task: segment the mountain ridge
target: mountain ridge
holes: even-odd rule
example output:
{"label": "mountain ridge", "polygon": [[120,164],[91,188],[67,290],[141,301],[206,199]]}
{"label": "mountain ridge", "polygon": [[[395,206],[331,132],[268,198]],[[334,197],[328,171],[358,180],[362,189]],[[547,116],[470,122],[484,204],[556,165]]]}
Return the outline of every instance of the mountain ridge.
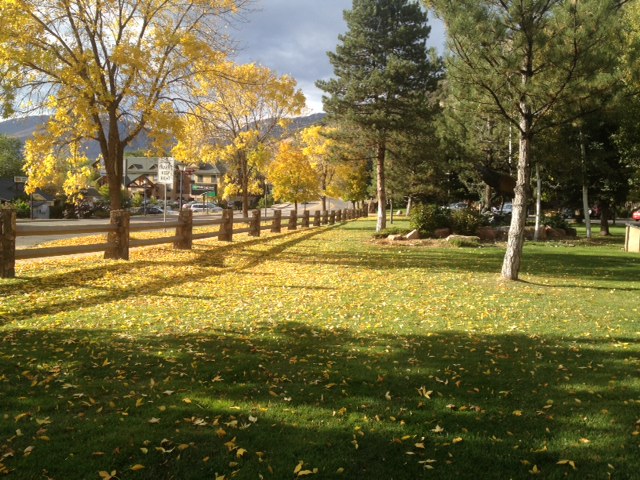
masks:
{"label": "mountain ridge", "polygon": [[[23,142],[31,138],[36,130],[40,127],[44,126],[50,116],[46,115],[31,116],[0,121],[0,133],[12,137],[17,138]],[[287,129],[286,135],[289,135],[321,121],[327,115],[323,113],[315,113],[307,116],[294,117],[291,124]],[[126,149],[127,152],[142,150],[147,149],[149,145],[149,139],[146,132],[142,132]],[[94,141],[87,141],[87,156],[90,158],[97,158],[100,153],[99,145]],[[280,130],[279,135],[286,133]]]}

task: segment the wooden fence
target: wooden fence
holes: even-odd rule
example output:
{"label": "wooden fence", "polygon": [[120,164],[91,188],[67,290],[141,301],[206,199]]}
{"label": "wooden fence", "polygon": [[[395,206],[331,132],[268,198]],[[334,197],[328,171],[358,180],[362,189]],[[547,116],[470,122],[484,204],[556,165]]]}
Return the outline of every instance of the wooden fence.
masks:
{"label": "wooden fence", "polygon": [[[130,224],[130,213],[122,210],[111,212],[111,220],[109,224],[73,226],[59,226],[17,225],[15,209],[0,208],[0,278],[15,278],[15,260],[39,258],[97,252],[104,252],[105,258],[129,259],[129,248],[171,243],[175,249],[191,249],[193,240],[217,237],[219,241],[231,242],[234,235],[244,233],[257,238],[266,227],[273,233],[279,233],[286,227],[290,232],[299,228],[307,228],[340,223],[366,215],[366,211],[353,209],[311,212],[305,209],[300,216],[296,211],[292,211],[285,217],[280,210],[274,210],[272,216],[262,216],[260,210],[252,210],[250,217],[234,217],[232,209],[223,210],[221,218],[194,219],[192,210],[180,210],[176,221]],[[16,250],[16,238],[21,236],[82,235],[93,233],[106,233],[106,243],[59,247],[47,247]],[[131,239],[132,232],[168,229],[175,228],[174,235],[147,239]],[[193,233],[194,227],[220,226],[217,232]],[[235,225],[245,225],[236,229]]]}

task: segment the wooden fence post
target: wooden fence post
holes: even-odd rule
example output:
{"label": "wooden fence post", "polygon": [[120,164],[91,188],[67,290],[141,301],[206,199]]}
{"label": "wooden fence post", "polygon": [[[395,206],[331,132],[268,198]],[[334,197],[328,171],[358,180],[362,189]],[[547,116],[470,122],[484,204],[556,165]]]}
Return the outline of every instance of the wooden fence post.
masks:
{"label": "wooden fence post", "polygon": [[187,208],[180,210],[178,217],[178,221],[180,225],[176,228],[176,239],[174,242],[174,249],[184,250],[188,250],[192,249],[193,223],[193,211]]}
{"label": "wooden fence post", "polygon": [[335,210],[330,211],[329,222],[330,225],[334,225],[336,220],[336,214]]}
{"label": "wooden fence post", "polygon": [[104,254],[104,259],[116,259],[129,260],[130,223],[130,213],[124,210],[113,210],[110,214],[110,225],[115,227],[115,231],[109,232],[107,236],[107,240],[108,246]]}
{"label": "wooden fence post", "polygon": [[322,223],[323,225],[327,225],[328,223],[328,218],[329,212],[326,210],[325,209],[322,213]]}
{"label": "wooden fence post", "polygon": [[304,210],[301,225],[302,228],[308,228],[310,225],[310,213],[308,210]]}
{"label": "wooden fence post", "polygon": [[224,209],[222,213],[222,222],[219,229],[218,240],[221,241],[231,242],[233,235],[233,209]]}
{"label": "wooden fence post", "polygon": [[255,237],[259,237],[261,233],[261,213],[259,209],[254,209],[252,212],[251,222],[250,223],[248,235]]}
{"label": "wooden fence post", "polygon": [[11,208],[0,208],[0,278],[15,278],[15,254],[16,232],[16,211]]}
{"label": "wooden fence post", "polygon": [[288,226],[288,230],[296,230],[297,228],[297,212],[296,210],[292,210],[290,214],[290,216]]}
{"label": "wooden fence post", "polygon": [[314,227],[318,227],[321,226],[321,212],[318,210],[317,209],[314,213],[314,218],[313,225]]}
{"label": "wooden fence post", "polygon": [[341,223],[342,221],[342,209],[338,209],[336,213],[336,221],[337,223]]}
{"label": "wooden fence post", "polygon": [[271,232],[274,233],[280,233],[281,231],[282,211],[280,210],[274,210],[273,215],[274,213],[274,217],[273,222],[271,228]]}

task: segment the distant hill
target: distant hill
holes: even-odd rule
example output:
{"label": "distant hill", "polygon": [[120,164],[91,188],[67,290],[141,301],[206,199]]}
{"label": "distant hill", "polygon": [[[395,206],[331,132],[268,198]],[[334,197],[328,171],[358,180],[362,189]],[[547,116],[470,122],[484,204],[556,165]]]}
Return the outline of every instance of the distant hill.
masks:
{"label": "distant hill", "polygon": [[[0,122],[0,134],[4,134],[8,136],[15,137],[23,141],[29,139],[37,129],[45,124],[49,117],[45,115],[41,115],[7,120]],[[294,118],[291,124],[287,130],[286,135],[290,135],[309,126],[318,123],[325,117],[325,113],[317,113],[308,116],[298,117]],[[127,151],[133,151],[146,150],[149,145],[149,139],[145,132],[143,132],[128,146]],[[87,142],[88,150],[86,155],[90,158],[96,158],[100,153],[99,145],[95,142]],[[282,134],[280,130],[277,135]]]}

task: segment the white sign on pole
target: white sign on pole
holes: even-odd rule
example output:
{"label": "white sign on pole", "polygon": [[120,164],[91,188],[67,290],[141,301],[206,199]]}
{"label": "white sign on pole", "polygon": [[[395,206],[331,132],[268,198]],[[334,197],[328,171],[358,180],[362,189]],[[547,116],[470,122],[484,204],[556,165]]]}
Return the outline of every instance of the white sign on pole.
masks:
{"label": "white sign on pole", "polygon": [[172,185],[174,177],[175,162],[173,158],[158,158],[158,184]]}

